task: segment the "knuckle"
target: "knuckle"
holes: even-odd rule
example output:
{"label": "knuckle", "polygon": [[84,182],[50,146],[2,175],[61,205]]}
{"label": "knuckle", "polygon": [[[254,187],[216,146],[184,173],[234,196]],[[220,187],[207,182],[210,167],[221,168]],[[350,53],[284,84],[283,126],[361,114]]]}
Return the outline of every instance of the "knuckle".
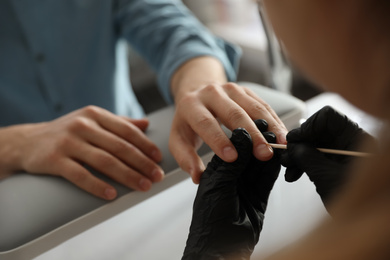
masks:
{"label": "knuckle", "polygon": [[230,83],[227,83],[223,85],[222,86],[223,89],[227,92],[237,91],[237,90],[241,89],[238,85],[232,82],[228,82]]}
{"label": "knuckle", "polygon": [[219,132],[218,132],[214,134],[213,135],[213,139],[217,142],[215,143],[220,143],[224,142],[224,141],[226,137],[223,133]]}
{"label": "knuckle", "polygon": [[234,108],[229,108],[227,112],[227,116],[231,122],[239,122],[245,116],[244,112],[240,109]]}
{"label": "knuckle", "polygon": [[46,157],[47,161],[52,162],[50,163],[55,163],[59,161],[61,156],[61,154],[57,151],[60,149],[53,149],[55,150],[51,150],[47,152]]}
{"label": "knuckle", "polygon": [[74,142],[73,138],[69,135],[65,134],[57,138],[56,143],[56,149],[52,151],[50,151],[54,154],[58,154],[58,151],[63,150],[69,147],[73,147],[74,146]]}
{"label": "knuckle", "polygon": [[79,117],[74,118],[70,124],[69,129],[72,131],[81,131],[86,130],[91,128],[91,121],[87,118],[81,116],[77,116]]}
{"label": "knuckle", "polygon": [[203,92],[207,95],[215,96],[219,96],[220,94],[220,87],[218,85],[214,84],[209,84],[205,86],[202,90],[202,92]]}
{"label": "knuckle", "polygon": [[196,94],[194,93],[187,93],[189,94],[185,95],[182,97],[177,105],[178,107],[185,106],[189,106],[187,105],[191,106],[194,105],[194,104],[197,100]]}
{"label": "knuckle", "polygon": [[265,138],[264,137],[259,131],[253,131],[248,133],[250,134],[250,135],[254,143],[255,144],[264,143]]}
{"label": "knuckle", "polygon": [[87,115],[92,116],[92,117],[95,116],[99,115],[100,113],[101,108],[98,107],[93,105],[89,105],[87,106],[83,108],[82,107],[82,112]]}
{"label": "knuckle", "polygon": [[189,169],[189,163],[188,159],[181,156],[179,157],[177,157],[175,158],[180,168],[184,170],[184,171],[188,171]]}
{"label": "knuckle", "polygon": [[198,128],[203,129],[207,129],[213,124],[214,118],[210,116],[205,115],[201,115],[195,122],[195,126]]}
{"label": "knuckle", "polygon": [[272,108],[267,104],[262,104],[258,102],[256,102],[252,103],[249,107],[249,110],[253,113],[258,113],[260,112],[262,114],[269,113],[269,110]]}

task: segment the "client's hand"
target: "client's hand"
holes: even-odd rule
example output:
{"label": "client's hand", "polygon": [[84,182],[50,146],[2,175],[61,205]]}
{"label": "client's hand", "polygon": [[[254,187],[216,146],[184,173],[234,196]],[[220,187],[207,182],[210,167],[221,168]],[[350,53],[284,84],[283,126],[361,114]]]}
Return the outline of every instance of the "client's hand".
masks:
{"label": "client's hand", "polygon": [[156,145],[148,138],[144,132],[148,126],[148,121],[144,119],[133,119],[117,116],[104,109],[93,106],[87,106],[52,121],[33,124],[24,124],[0,128],[0,178],[21,170],[31,173],[56,175],[63,177],[82,189],[98,197],[110,200],[117,196],[116,190],[108,183],[94,175],[83,166],[87,165],[121,184],[133,189],[143,191],[149,190],[153,182],[157,182],[163,179],[163,172],[158,163],[161,159],[161,152]]}
{"label": "client's hand", "polygon": [[285,177],[286,181],[293,182],[299,179],[304,172],[306,172],[311,181],[315,184],[318,193],[326,206],[336,190],[340,188],[347,178],[348,167],[353,158],[351,156],[328,154],[320,152],[315,148],[328,148],[346,150],[356,150],[365,138],[369,139],[374,142],[373,137],[368,134],[355,123],[329,106],[326,106],[313,115],[304,123],[300,127],[289,132],[287,136],[287,152],[282,153],[281,158],[282,164],[287,167]]}
{"label": "client's hand", "polygon": [[[232,134],[231,140],[238,152],[238,158],[235,162],[229,163],[223,161],[215,154],[202,176],[194,204],[192,221],[185,251],[182,259],[235,259],[249,259],[254,247],[258,241],[270,192],[279,173],[280,165],[276,158],[263,162],[256,159],[252,153],[252,140],[246,129],[235,129]],[[275,142],[276,138],[272,132],[265,132],[268,126],[264,120],[257,120],[256,124],[268,142]]]}

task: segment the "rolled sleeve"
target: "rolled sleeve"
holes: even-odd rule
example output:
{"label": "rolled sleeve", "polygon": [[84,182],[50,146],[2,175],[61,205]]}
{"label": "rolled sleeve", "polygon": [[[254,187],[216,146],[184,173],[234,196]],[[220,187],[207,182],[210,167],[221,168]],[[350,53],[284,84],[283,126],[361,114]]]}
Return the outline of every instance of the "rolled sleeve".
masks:
{"label": "rolled sleeve", "polygon": [[180,65],[192,58],[203,56],[211,56],[217,58],[223,64],[227,77],[229,81],[235,81],[238,68],[241,51],[238,47],[223,40],[211,34],[208,29],[203,26],[180,1],[168,0],[147,0],[127,1],[123,0],[118,2],[116,9],[116,24],[118,27],[119,36],[125,38],[147,61],[156,72],[160,89],[167,102],[172,103],[173,101],[170,90],[170,85],[171,77]]}

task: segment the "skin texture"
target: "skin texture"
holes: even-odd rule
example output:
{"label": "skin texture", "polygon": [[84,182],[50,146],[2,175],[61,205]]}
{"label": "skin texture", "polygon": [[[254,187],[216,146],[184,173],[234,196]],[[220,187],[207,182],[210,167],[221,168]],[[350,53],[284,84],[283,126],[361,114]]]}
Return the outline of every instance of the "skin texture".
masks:
{"label": "skin texture", "polygon": [[234,162],[237,158],[237,152],[221,128],[221,123],[231,130],[238,128],[245,128],[251,136],[253,141],[253,153],[258,160],[266,161],[273,157],[273,150],[267,146],[267,142],[255,125],[253,120],[261,118],[266,120],[269,125],[269,130],[275,133],[278,143],[287,143],[285,138],[287,131],[284,125],[270,106],[248,89],[233,83],[228,83],[222,66],[216,59],[209,57],[198,57],[186,63],[179,68],[172,79],[172,92],[175,99],[176,111],[172,126],[170,138],[170,149],[181,168],[190,173],[194,183],[198,183],[202,172],[205,168],[196,151],[203,139],[219,157],[228,162]]}

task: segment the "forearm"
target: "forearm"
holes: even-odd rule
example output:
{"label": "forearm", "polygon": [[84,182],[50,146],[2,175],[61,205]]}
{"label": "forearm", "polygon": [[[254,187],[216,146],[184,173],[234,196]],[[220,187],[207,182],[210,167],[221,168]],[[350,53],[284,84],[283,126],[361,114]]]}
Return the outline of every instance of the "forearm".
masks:
{"label": "forearm", "polygon": [[174,98],[175,102],[185,93],[191,92],[201,88],[209,84],[223,84],[227,82],[227,78],[225,73],[224,68],[220,61],[215,58],[208,56],[200,56],[192,59],[188,61],[178,68],[178,69],[173,75],[171,82],[171,92]]}

